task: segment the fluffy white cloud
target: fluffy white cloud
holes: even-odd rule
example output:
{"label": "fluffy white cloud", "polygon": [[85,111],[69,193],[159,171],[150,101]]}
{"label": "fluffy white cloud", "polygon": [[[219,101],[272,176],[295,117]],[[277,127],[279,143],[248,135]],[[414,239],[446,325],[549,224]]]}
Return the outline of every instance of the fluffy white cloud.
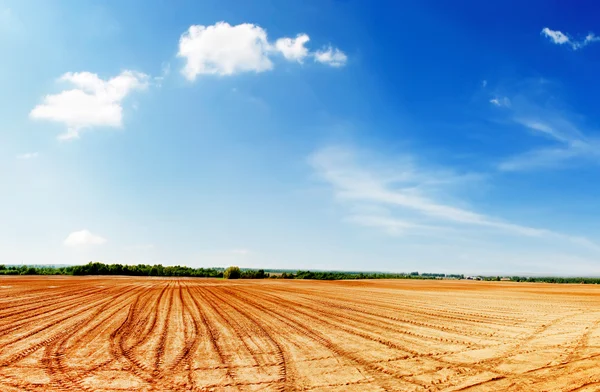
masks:
{"label": "fluffy white cloud", "polygon": [[70,247],[76,247],[92,245],[101,245],[105,243],[106,239],[98,235],[92,234],[87,228],[82,230],[73,232],[68,235],[68,236],[64,241],[64,245]]}
{"label": "fluffy white cloud", "polygon": [[328,47],[316,52],[314,56],[315,57],[315,61],[321,63],[329,65],[333,67],[340,67],[346,64],[347,60],[347,56],[341,51],[337,48],[333,48],[330,46]]}
{"label": "fluffy white cloud", "polygon": [[308,54],[308,49],[304,46],[310,39],[308,35],[304,34],[299,34],[295,39],[289,38],[281,38],[277,40],[275,44],[275,48],[280,52],[281,52],[286,59],[292,61],[297,61],[301,63]]}
{"label": "fluffy white cloud", "polygon": [[261,72],[272,69],[273,65],[268,56],[270,46],[267,40],[267,32],[259,26],[247,23],[232,26],[225,22],[220,22],[210,26],[192,25],[180,38],[178,56],[186,59],[186,64],[182,72],[190,80],[194,80],[198,74],[207,74],[230,75],[235,73],[248,71]]}
{"label": "fluffy white cloud", "polygon": [[193,25],[180,37],[179,44],[178,57],[185,58],[185,64],[182,70],[183,75],[192,82],[199,75],[214,74],[223,76],[246,72],[262,72],[272,70],[274,65],[271,57],[279,53],[288,61],[302,62],[307,56],[313,55],[318,62],[334,66],[344,65],[347,59],[346,55],[338,49],[334,49],[330,47],[316,53],[312,53],[304,46],[310,39],[308,35],[303,33],[299,34],[295,38],[283,37],[276,40],[274,44],[269,42],[266,30],[257,25],[246,23],[233,26],[225,22],[219,22],[211,26]]}
{"label": "fluffy white cloud", "polygon": [[66,73],[58,80],[70,83],[76,88],[45,96],[42,104],[37,105],[30,113],[31,119],[48,120],[63,123],[67,126],[67,132],[59,136],[60,140],[78,138],[81,131],[85,129],[98,126],[115,127],[121,127],[123,114],[122,101],[131,91],[147,88],[149,75],[133,71],[126,70],[117,76],[107,80],[103,80],[96,74],[88,72]]}
{"label": "fluffy white cloud", "polygon": [[17,155],[17,159],[21,159],[25,160],[30,159],[37,158],[39,154],[37,153],[39,152],[31,152],[29,153],[25,153]]}
{"label": "fluffy white cloud", "polygon": [[575,50],[582,48],[593,42],[600,41],[600,37],[595,36],[593,33],[589,33],[583,40],[577,41],[571,39],[568,35],[561,32],[557,30],[552,30],[547,27],[542,29],[541,34],[547,37],[555,44],[561,45],[566,44],[570,46]]}

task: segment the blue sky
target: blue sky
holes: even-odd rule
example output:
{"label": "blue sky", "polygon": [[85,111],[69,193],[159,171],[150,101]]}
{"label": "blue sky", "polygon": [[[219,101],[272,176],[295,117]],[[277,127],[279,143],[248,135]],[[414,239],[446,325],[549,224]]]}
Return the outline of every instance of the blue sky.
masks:
{"label": "blue sky", "polygon": [[277,2],[189,1],[91,1],[65,2],[0,0],[0,218],[0,263],[83,263],[89,261],[255,267],[479,273],[600,274],[600,185],[597,180],[600,161],[599,98],[600,28],[595,17],[600,9],[591,0],[572,7],[563,2],[402,2],[330,1]]}

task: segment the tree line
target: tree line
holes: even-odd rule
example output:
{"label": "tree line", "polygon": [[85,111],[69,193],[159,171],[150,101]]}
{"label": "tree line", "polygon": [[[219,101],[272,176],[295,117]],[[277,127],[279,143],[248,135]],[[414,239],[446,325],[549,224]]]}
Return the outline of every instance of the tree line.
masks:
{"label": "tree line", "polygon": [[[85,265],[67,266],[29,266],[25,265],[15,266],[8,266],[0,264],[0,275],[114,275],[137,276],[176,277],[195,277],[237,279],[301,279],[324,280],[376,279],[465,279],[464,275],[460,274],[426,273],[413,272],[407,273],[359,272],[337,271],[317,271],[301,270],[297,271],[275,270],[266,271],[262,269],[242,269],[236,266],[225,268],[193,268],[185,266],[169,266],[140,264],[136,265],[106,264],[99,262],[91,262]],[[600,284],[600,278],[588,277],[534,277],[510,276],[510,280],[516,282],[571,283]],[[481,276],[481,280],[492,281],[501,281],[501,276]]]}
{"label": "tree line", "polygon": [[106,264],[99,262],[91,262],[84,265],[58,267],[48,266],[10,266],[0,265],[0,275],[82,275],[110,275],[143,276],[206,277],[223,278],[223,268],[193,268],[185,266],[176,266],[150,265],[142,264],[136,265]]}

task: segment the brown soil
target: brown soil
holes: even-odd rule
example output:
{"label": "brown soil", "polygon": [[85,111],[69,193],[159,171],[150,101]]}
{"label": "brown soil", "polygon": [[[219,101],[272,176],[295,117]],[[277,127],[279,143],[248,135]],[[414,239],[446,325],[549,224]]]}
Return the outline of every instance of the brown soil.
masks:
{"label": "brown soil", "polygon": [[276,391],[306,390],[355,391],[600,391],[600,287],[589,285],[555,285],[500,282],[432,281],[357,281],[325,282],[272,280],[258,281],[227,281],[207,279],[179,279],[103,277],[5,277],[0,279],[0,391]]}

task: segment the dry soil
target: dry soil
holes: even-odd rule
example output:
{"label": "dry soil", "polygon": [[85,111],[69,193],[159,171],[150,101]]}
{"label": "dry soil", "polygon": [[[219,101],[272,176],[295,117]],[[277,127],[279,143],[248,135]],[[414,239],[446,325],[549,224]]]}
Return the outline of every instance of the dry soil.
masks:
{"label": "dry soil", "polygon": [[453,281],[344,281],[338,282],[273,280],[255,281],[229,281],[206,279],[129,278],[121,277],[6,277],[0,279],[0,391],[166,391],[173,390],[254,391],[297,390],[358,391],[600,391],[600,287],[593,285],[554,285],[530,283]]}

